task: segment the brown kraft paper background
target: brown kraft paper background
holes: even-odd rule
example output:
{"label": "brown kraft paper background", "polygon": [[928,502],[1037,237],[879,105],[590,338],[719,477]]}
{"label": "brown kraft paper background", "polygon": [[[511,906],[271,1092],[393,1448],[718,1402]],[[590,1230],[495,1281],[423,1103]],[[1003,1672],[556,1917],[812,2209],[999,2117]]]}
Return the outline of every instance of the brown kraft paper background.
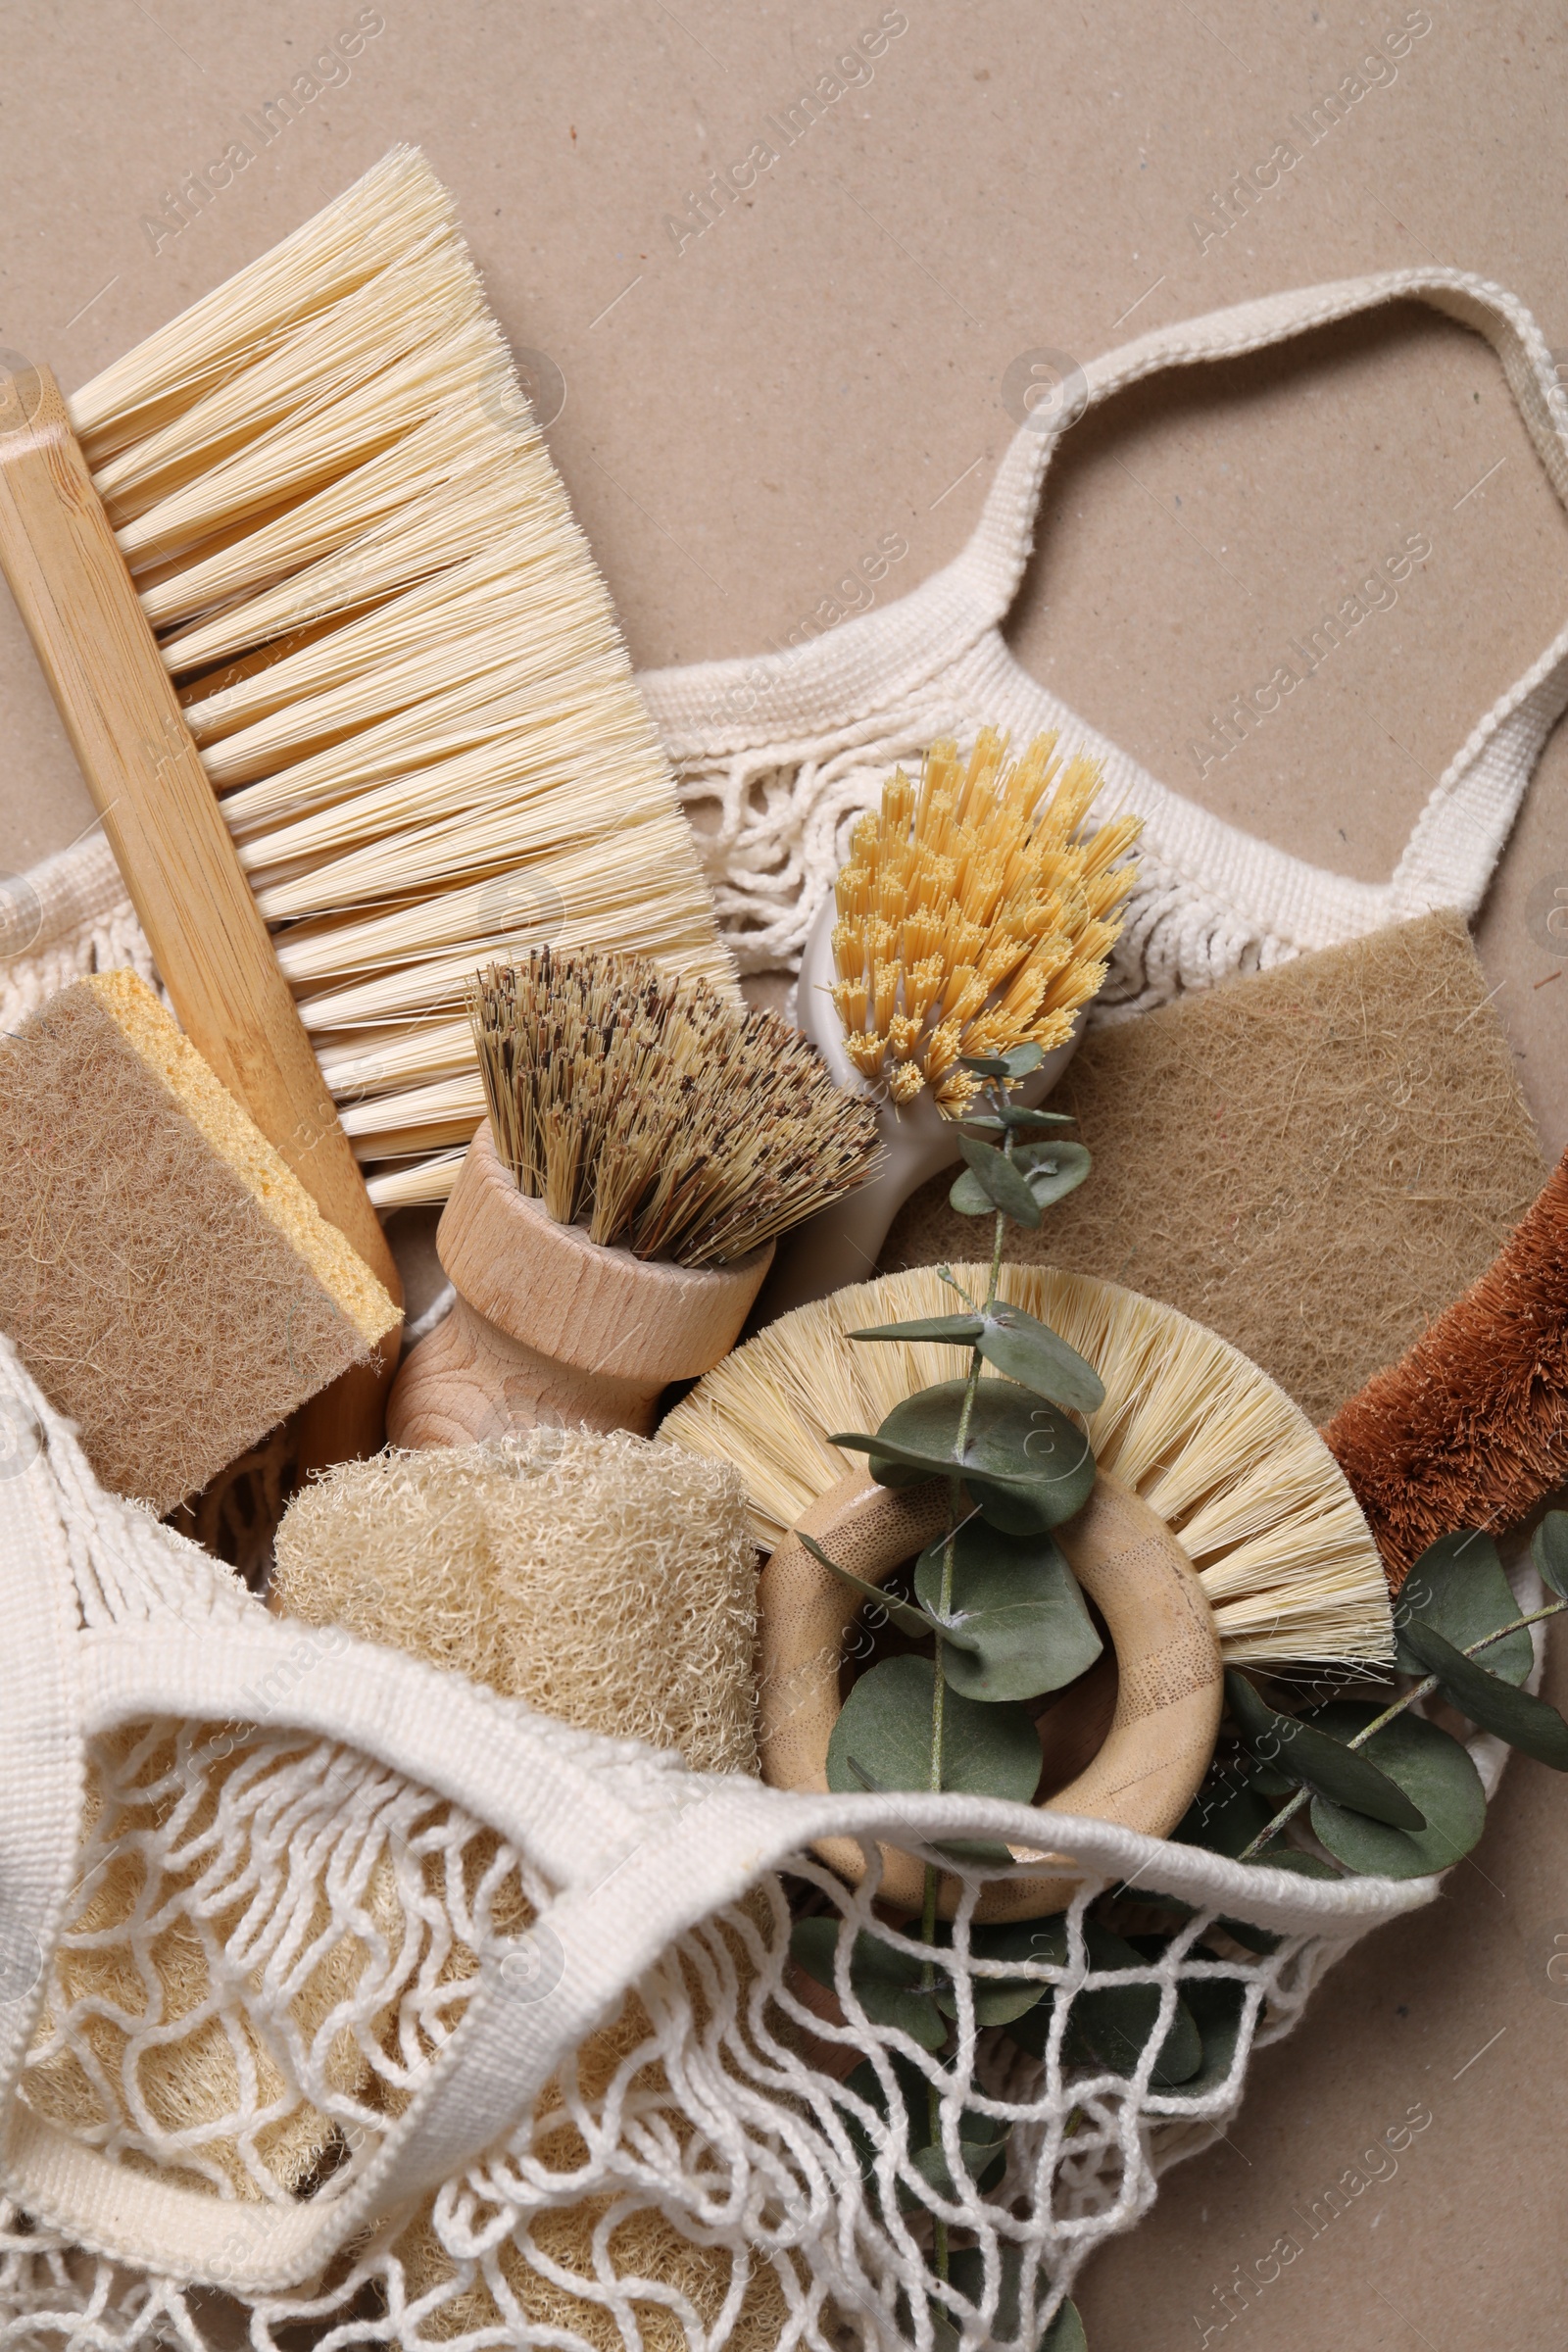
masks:
{"label": "brown kraft paper background", "polygon": [[[1412,7],[1203,0],[1201,9],[861,0],[361,7],[358,0],[85,0],[29,9],[6,0],[0,343],[52,364],[69,390],[297,224],[399,139],[420,142],[451,188],[641,666],[763,651],[904,593],[956,553],[971,528],[1036,355],[1088,359],[1142,330],[1271,290],[1435,260],[1497,278],[1530,304],[1568,373],[1562,218],[1568,70],[1560,22],[1513,1]],[[1155,379],[1075,428],[1056,461],[1011,639],[1021,660],[1172,786],[1293,852],[1355,877],[1383,878],[1454,749],[1560,627],[1568,534],[1488,347],[1413,309],[1345,325],[1250,363]],[[1514,1761],[1482,1844],[1432,1908],[1370,1939],[1326,1980],[1297,2036],[1259,2058],[1227,2139],[1172,2175],[1153,2213],[1091,2266],[1079,2297],[1093,2350],[1553,2352],[1565,2342],[1555,2171],[1568,2049],[1568,1993],[1546,1971],[1568,1918],[1568,1790],[1539,1764]],[[1477,928],[1489,987],[1547,1153],[1568,1142],[1568,943],[1550,924],[1568,895],[1568,741],[1547,751]],[[8,599],[0,598],[0,866],[16,870],[79,835],[93,814]],[[1215,715],[1411,532],[1433,552],[1279,710],[1223,759],[1211,756]],[[240,122],[289,91],[270,137],[200,205],[178,190],[247,138]],[[703,219],[692,200],[766,136],[780,152],[746,193]],[[856,44],[839,95],[787,139],[762,131]]]}

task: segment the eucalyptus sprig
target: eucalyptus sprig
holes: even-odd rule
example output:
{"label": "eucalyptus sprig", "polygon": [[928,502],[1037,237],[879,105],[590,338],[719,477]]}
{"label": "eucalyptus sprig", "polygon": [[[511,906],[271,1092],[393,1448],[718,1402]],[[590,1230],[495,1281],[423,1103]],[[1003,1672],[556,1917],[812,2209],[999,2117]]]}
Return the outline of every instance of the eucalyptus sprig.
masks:
{"label": "eucalyptus sprig", "polygon": [[[1028,1702],[1078,1678],[1103,1646],[1070,1569],[1050,1532],[1081,1510],[1095,1485],[1096,1461],[1081,1421],[1104,1399],[1095,1369],[1045,1323],[998,1296],[1007,1224],[1038,1228],[1044,1210],[1084,1181],[1092,1163],[1084,1146],[1055,1138],[1066,1115],[1017,1104],[1012,1091],[1042,1063],[1036,1044],[958,1065],[983,1083],[959,1143],[966,1165],[949,1197],[958,1212],[994,1217],[987,1295],[973,1300],[948,1267],[940,1270],[957,1298],[954,1313],[863,1329],[849,1336],[862,1343],[944,1343],[969,1348],[966,1375],[931,1386],[899,1403],[874,1433],[837,1432],[834,1444],[866,1454],[874,1479],[895,1488],[941,1479],[948,1489],[947,1529],[917,1560],[910,1601],[860,1581],[807,1537],[811,1553],[906,1635],[932,1642],[931,1654],[886,1657],[860,1676],[847,1697],[828,1748],[827,1784],[836,1790],[919,1788],[1032,1800],[1040,1778],[1040,1744]],[[955,2010],[935,1961],[904,1961],[863,1936],[851,1958],[851,1982],[868,2016],[895,2021],[933,2053],[946,2046]],[[942,2168],[939,2089],[923,2080],[908,2095],[921,2112],[915,2162]],[[921,1938],[929,1949],[937,1939],[938,1867],[925,1865]],[[805,1922],[798,1958],[832,1982],[818,1923]],[[1001,2163],[1003,2138],[977,2131],[972,2168],[978,2180]],[[956,1858],[1008,1861],[1007,1848],[971,1842],[952,1849]],[[935,2223],[936,2275],[947,2282],[951,2268],[946,2226]],[[1042,1986],[1032,1982],[1024,2007],[1038,2008]]]}
{"label": "eucalyptus sprig", "polygon": [[1557,1771],[1568,1771],[1568,1724],[1557,1709],[1520,1688],[1534,1664],[1530,1628],[1568,1609],[1568,1511],[1547,1512],[1532,1541],[1532,1559],[1553,1599],[1539,1611],[1519,1611],[1492,1539],[1480,1531],[1456,1534],[1429,1547],[1412,1567],[1396,1605],[1396,1665],[1406,1685],[1388,1704],[1338,1700],[1291,1714],[1273,1708],[1245,1674],[1226,1675],[1227,1701],[1236,1742],[1251,1768],[1238,1780],[1221,1764],[1175,1836],[1232,1853],[1240,1860],[1326,1872],[1331,1866],[1284,1840],[1286,1827],[1304,1810],[1317,1842],[1348,1872],[1408,1878],[1445,1869],[1470,1851],[1485,1825],[1485,1796],[1479,1774],[1464,1743],[1415,1710],[1440,1695],[1473,1723]]}

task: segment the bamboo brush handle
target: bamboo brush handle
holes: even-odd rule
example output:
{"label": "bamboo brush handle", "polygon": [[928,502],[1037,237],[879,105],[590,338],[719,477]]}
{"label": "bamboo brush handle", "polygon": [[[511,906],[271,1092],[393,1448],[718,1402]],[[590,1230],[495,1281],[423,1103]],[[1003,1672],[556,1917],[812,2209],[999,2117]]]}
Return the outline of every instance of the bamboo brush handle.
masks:
{"label": "bamboo brush handle", "polygon": [[[1091,1763],[1048,1800],[1054,1810],[1108,1821],[1153,1836],[1165,1836],[1186,1811],[1208,1767],[1221,1718],[1223,1668],[1212,1613],[1197,1573],[1169,1529],[1152,1508],[1102,1470],[1085,1509],[1054,1533],[1081,1585],[1105,1617],[1115,1653],[1119,1685],[1109,1734]],[[794,1531],[776,1547],[760,1579],[760,1753],[764,1781],[791,1789],[825,1790],[828,1743],[840,1710],[839,1671],[843,1637],[859,1606],[858,1596],[794,1540]],[[935,1538],[947,1524],[947,1493],[940,1482],[903,1491],[877,1487],[864,1470],[855,1470],[826,1492],[797,1523],[843,1566],[873,1584]],[[990,1921],[1038,1917],[1066,1906],[1077,1884],[1076,1875],[995,1880],[982,1892],[974,1916]],[[881,1898],[898,1911],[918,1912],[923,1899],[924,1868],[912,1855],[884,1846]],[[829,1837],[815,1850],[853,1885],[864,1877],[864,1854],[857,1839]],[[957,1881],[942,1881],[938,1909],[951,1918],[957,1902]],[[1023,1858],[1071,1869],[1062,1859],[1039,1853]]]}
{"label": "bamboo brush handle", "polygon": [[[0,562],[32,641],[175,1012],[191,1043],[281,1154],[327,1219],[341,1230],[395,1299],[402,1296],[396,1265],[338,1119],[129,575],[52,374],[44,368],[0,377]],[[379,1446],[380,1391],[372,1376],[349,1374],[316,1418],[343,1424],[340,1451]]]}
{"label": "bamboo brush handle", "polygon": [[696,1269],[637,1258],[627,1250],[594,1244],[580,1228],[558,1225],[538,1201],[523,1195],[497,1152],[486,1121],[466,1153],[437,1231],[437,1254],[460,1296],[451,1313],[407,1358],[388,1405],[387,1436],[400,1446],[463,1445],[539,1426],[652,1433],[661,1393],[672,1382],[710,1370],[732,1347],[773,1255],[771,1243],[731,1264]]}

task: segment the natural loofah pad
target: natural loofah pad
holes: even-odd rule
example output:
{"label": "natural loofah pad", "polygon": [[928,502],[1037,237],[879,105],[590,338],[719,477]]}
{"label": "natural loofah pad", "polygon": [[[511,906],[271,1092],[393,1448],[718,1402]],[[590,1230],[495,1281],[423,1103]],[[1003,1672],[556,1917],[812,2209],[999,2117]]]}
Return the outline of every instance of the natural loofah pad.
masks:
{"label": "natural loofah pad", "polygon": [[[1008,1256],[1112,1279],[1171,1304],[1230,1340],[1321,1423],[1484,1271],[1542,1185],[1545,1170],[1506,1044],[1461,916],[1436,913],[1199,993],[1130,1022],[1093,1029],[1053,1096],[1053,1106],[1073,1112],[1096,1163],[1090,1181],[1046,1214],[1037,1233],[1008,1232]],[[974,1256],[977,1223],[948,1207],[949,1173],[916,1192],[893,1225],[880,1264],[886,1270]]]}
{"label": "natural loofah pad", "polygon": [[76,1422],[88,1459],[103,1484],[168,1512],[395,1329],[399,1310],[134,973],[112,971],[78,983],[51,1000],[0,1048],[0,1324],[51,1402]]}
{"label": "natural loofah pad", "polygon": [[693,1770],[757,1774],[754,1662],[756,1612],[755,1559],[737,1472],[629,1436],[544,1430],[479,1446],[384,1453],[370,1462],[346,1462],[296,1495],[278,1531],[272,1596],[283,1613],[353,1632],[458,1671],[585,1729],[679,1751]]}
{"label": "natural loofah pad", "polygon": [[[272,1597],[285,1614],[341,1626],[466,1674],[587,1729],[678,1750],[695,1770],[756,1773],[756,1572],[739,1476],[732,1469],[631,1437],[542,1429],[480,1446],[385,1453],[372,1461],[344,1463],[295,1496],[278,1532]],[[788,2318],[780,2285],[766,2263],[747,2270],[724,2244],[699,2245],[652,2204],[634,2206],[595,2244],[612,2201],[601,2196],[534,2215],[524,2245],[510,2236],[488,2250],[476,2281],[429,2314],[424,2331],[437,2339],[499,2327],[503,2308],[519,2307],[533,2327],[570,2331],[560,2339],[618,2352],[626,2339],[612,2308],[564,2282],[648,2281],[650,2295],[622,2282],[612,2290],[635,2315],[647,2352],[682,2352],[689,2338],[671,2303],[688,2302],[710,2327],[738,2286],[734,2352],[772,2352]],[[630,1994],[619,2017],[591,2036],[576,2056],[578,2083],[592,2095],[651,2032],[642,2001]],[[425,2204],[396,2243],[409,2300],[439,2290],[456,2276]],[[564,2119],[551,2144],[551,2167],[567,2172],[589,2161],[581,2136]],[[668,2096],[662,2066],[654,2060],[637,2078],[646,2097]]]}

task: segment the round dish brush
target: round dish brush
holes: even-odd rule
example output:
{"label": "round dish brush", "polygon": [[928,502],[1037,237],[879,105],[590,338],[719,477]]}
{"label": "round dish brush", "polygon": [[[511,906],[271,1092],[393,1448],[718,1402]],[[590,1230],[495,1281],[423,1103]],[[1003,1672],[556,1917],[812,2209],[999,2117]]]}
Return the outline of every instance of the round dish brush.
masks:
{"label": "round dish brush", "polygon": [[773,1237],[866,1177],[877,1147],[871,1107],[836,1087],[808,1043],[772,1013],[738,1013],[703,983],[682,992],[646,960],[554,956],[547,950],[514,966],[494,966],[475,981],[470,1009],[490,1117],[469,1150],[437,1232],[437,1252],[459,1295],[451,1313],[408,1357],[389,1405],[388,1433],[396,1445],[460,1444],[543,1422],[650,1433],[663,1388],[706,1371],[731,1348],[772,1258]]}
{"label": "round dish brush", "polygon": [[1029,1107],[1043,1101],[1072,1054],[1084,1007],[1101,987],[1135,870],[1125,859],[1140,828],[1136,817],[1114,818],[1090,835],[1084,825],[1102,779],[1098,762],[1082,755],[1062,761],[1054,734],[1042,734],[1014,760],[995,729],[983,729],[966,763],[953,741],[932,745],[917,785],[899,768],[854,830],[852,855],[808,933],[800,974],[799,1018],[838,1083],[876,1102],[886,1159],[877,1179],[804,1225],[772,1275],[762,1306],[765,1320],[872,1272],[892,1218],[916,1186],[960,1155],[956,1126],[980,1082],[957,1067],[960,1056],[1002,1054],[1025,1041],[1039,1043],[1047,1058],[1014,1099]]}
{"label": "round dish brush", "polygon": [[[1393,1656],[1390,1595],[1371,1532],[1337,1461],[1304,1415],[1263,1372],[1224,1341],[1172,1309],[1102,1281],[1046,1268],[1004,1265],[998,1294],[1045,1322],[1094,1366],[1107,1393],[1086,1426],[1099,1465],[1162,1518],[1200,1576],[1227,1664],[1258,1663],[1277,1673],[1310,1663],[1386,1664]],[[875,1430],[892,1407],[919,1390],[967,1371],[966,1350],[931,1342],[857,1345],[847,1335],[858,1328],[951,1313],[954,1294],[935,1268],[914,1268],[843,1291],[786,1315],[718,1365],[664,1419],[661,1439],[736,1464],[748,1489],[754,1534],[770,1550],[808,1509],[861,1463],[829,1443],[834,1430]],[[989,1266],[951,1269],[972,1296],[985,1295]]]}

